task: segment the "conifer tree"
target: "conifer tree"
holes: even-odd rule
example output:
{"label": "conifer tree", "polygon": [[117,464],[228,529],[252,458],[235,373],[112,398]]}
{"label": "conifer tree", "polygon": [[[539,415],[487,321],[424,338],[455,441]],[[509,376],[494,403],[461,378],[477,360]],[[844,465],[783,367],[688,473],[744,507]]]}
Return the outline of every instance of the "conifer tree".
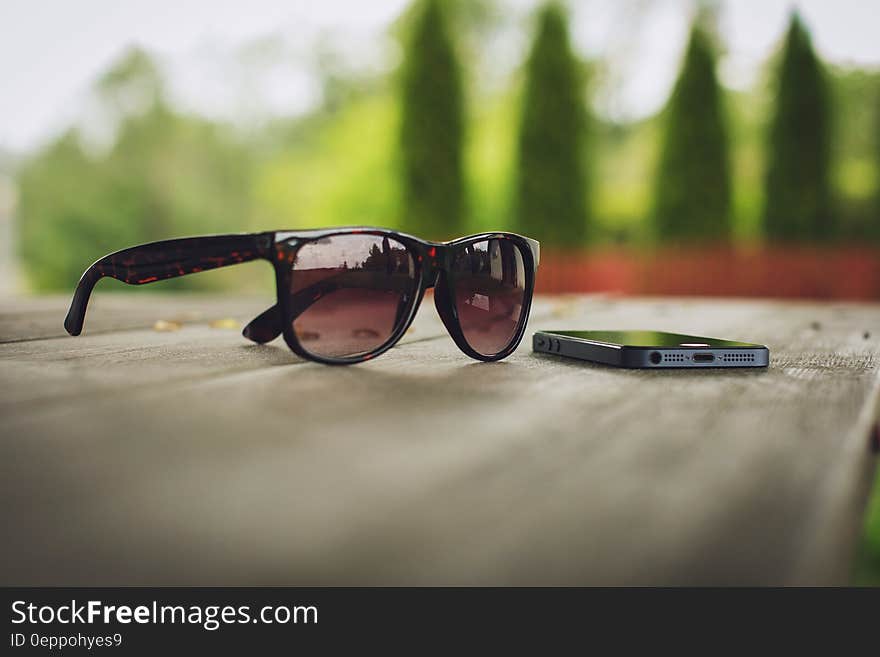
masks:
{"label": "conifer tree", "polygon": [[876,98],[875,131],[874,149],[875,151],[875,184],[876,196],[875,217],[871,232],[873,236],[880,238],[880,91],[879,89]]}
{"label": "conifer tree", "polygon": [[834,230],[831,202],[830,173],[830,135],[831,123],[828,87],[823,68],[812,47],[810,36],[797,14],[793,14],[784,45],[779,73],[775,112],[768,135],[763,222],[766,236],[775,241],[817,240],[829,237]]}
{"label": "conifer tree", "polygon": [[583,98],[582,66],[570,47],[566,15],[558,4],[551,2],[543,7],[539,13],[537,33],[526,64],[526,77],[518,145],[516,208],[518,223],[523,232],[551,246],[575,246],[586,241],[588,219],[586,143],[587,116]]}
{"label": "conifer tree", "polygon": [[660,239],[677,240],[727,240],[730,235],[731,190],[728,137],[721,90],[715,73],[715,56],[709,35],[698,19],[693,25],[680,73],[665,111],[664,135],[654,182],[654,221],[657,235]]}
{"label": "conifer tree", "polygon": [[402,74],[402,114],[400,135],[403,171],[403,224],[407,229],[430,238],[453,237],[460,232],[464,221],[464,179],[463,168],[464,106],[460,67],[440,0],[423,0],[414,22],[406,48]]}

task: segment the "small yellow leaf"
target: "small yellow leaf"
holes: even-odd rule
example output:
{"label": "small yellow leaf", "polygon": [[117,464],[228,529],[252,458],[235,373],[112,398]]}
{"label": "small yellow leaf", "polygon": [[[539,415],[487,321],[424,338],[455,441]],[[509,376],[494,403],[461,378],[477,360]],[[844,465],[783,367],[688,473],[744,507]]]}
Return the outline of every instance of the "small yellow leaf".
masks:
{"label": "small yellow leaf", "polygon": [[240,324],[237,320],[230,318],[224,318],[222,319],[217,319],[210,321],[209,326],[216,329],[228,329],[235,330],[240,328]]}
{"label": "small yellow leaf", "polygon": [[160,319],[154,323],[153,328],[156,331],[163,332],[167,332],[176,331],[180,329],[182,325],[178,322],[174,321],[168,321]]}

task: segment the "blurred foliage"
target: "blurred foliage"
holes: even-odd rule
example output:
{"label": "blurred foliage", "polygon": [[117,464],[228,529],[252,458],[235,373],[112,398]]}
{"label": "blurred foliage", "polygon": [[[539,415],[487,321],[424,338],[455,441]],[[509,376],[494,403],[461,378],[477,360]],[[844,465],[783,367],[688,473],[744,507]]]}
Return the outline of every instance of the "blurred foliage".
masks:
{"label": "blurred foliage", "polygon": [[730,222],[731,190],[728,136],[721,92],[715,72],[715,57],[708,33],[698,20],[693,25],[680,74],[665,112],[665,125],[654,190],[654,215],[657,238],[667,240],[727,240],[731,235]]}
{"label": "blurred foliage", "polygon": [[254,189],[254,227],[263,230],[282,228],[307,228],[338,225],[373,225],[399,227],[400,209],[396,149],[398,114],[394,96],[388,89],[355,94],[344,106],[329,114],[322,113],[304,120],[291,131],[278,130],[277,141],[284,145],[260,156],[256,166]]}
{"label": "blurred foliage", "polygon": [[858,552],[853,578],[856,585],[865,586],[880,586],[880,477],[875,484],[873,493],[868,506],[862,543]]}
{"label": "blurred foliage", "polygon": [[[148,58],[141,51],[133,51],[99,81],[99,89],[106,109],[119,112],[117,140],[109,151],[97,158],[86,153],[75,132],[69,132],[24,167],[19,178],[22,252],[34,288],[43,290],[72,286],[90,263],[105,254],[133,244],[183,235],[240,231],[250,212],[250,152],[217,126],[201,119],[184,117],[169,110],[162,98],[161,84]],[[165,288],[220,286],[220,277],[200,276],[166,282]]]}
{"label": "blurred foliage", "polygon": [[874,93],[876,97],[874,121],[874,140],[872,145],[874,149],[874,169],[873,173],[875,193],[874,215],[871,225],[873,229],[869,232],[875,236],[880,236],[880,84],[876,84]]}
{"label": "blurred foliage", "polygon": [[768,239],[784,241],[812,241],[830,237],[834,231],[834,216],[831,205],[831,119],[830,96],[823,66],[814,52],[810,36],[798,15],[793,13],[785,43],[779,74],[775,113],[771,124],[767,148],[768,161],[765,190],[764,228]]}
{"label": "blurred foliage", "polygon": [[[101,146],[70,130],[18,165],[20,250],[32,290],[70,290],[86,266],[102,255],[139,242],[192,234],[372,223],[402,229],[407,215],[404,206],[401,85],[406,75],[350,79],[334,71],[328,72],[326,102],[305,116],[276,120],[250,133],[181,112],[166,100],[162,78],[146,53],[133,50],[97,82],[94,93],[104,124],[113,127],[113,138]],[[462,126],[460,152],[460,215],[444,214],[437,228],[407,222],[406,227],[427,236],[501,229],[543,234],[544,226],[519,225],[522,171],[542,167],[540,145],[533,150],[526,135],[555,134],[563,119],[552,116],[564,96],[574,105],[587,94],[575,95],[574,75],[585,72],[560,40],[540,46],[539,30],[521,76],[491,92],[468,86],[479,102],[470,103],[466,117],[459,97]],[[650,215],[654,208],[655,168],[669,139],[673,100],[663,113],[633,123],[615,124],[590,116],[588,138],[572,149],[574,138],[557,147],[577,168],[578,152],[590,169],[556,186],[574,197],[564,217],[585,216],[569,210],[582,206],[589,219],[567,219],[575,225],[560,238],[545,234],[545,239],[574,245],[583,228],[590,244],[628,243],[649,244],[657,235]],[[834,217],[841,240],[880,239],[880,72],[828,67],[825,72],[832,112],[828,182],[834,197]],[[762,240],[768,117],[774,109],[778,75],[748,91],[726,92],[724,107],[730,146],[731,194],[730,235],[738,242]],[[489,33],[496,18],[491,1],[456,0],[442,4],[457,46],[467,52]],[[147,288],[272,285],[269,269],[250,273],[249,265],[166,281]],[[540,48],[571,56],[568,83],[547,84],[547,66],[534,64]],[[418,1],[393,28],[407,45],[427,5]],[[794,142],[799,152],[811,139],[807,133]],[[535,112],[545,112],[544,126],[534,119]],[[474,81],[470,76],[458,80],[462,88]],[[718,220],[700,230],[718,230]],[[471,33],[460,26],[476,22]],[[536,99],[539,88],[553,87]]]}
{"label": "blurred foliage", "polygon": [[539,12],[536,37],[526,64],[526,77],[519,134],[516,209],[518,223],[523,233],[535,237],[549,246],[579,246],[586,242],[587,228],[586,138],[587,118],[585,107],[582,68],[570,46],[566,16],[558,3],[550,2]]}
{"label": "blurred foliage", "polygon": [[463,95],[460,68],[440,0],[424,0],[408,41],[403,63],[400,134],[403,180],[403,224],[410,231],[434,239],[453,237],[462,230],[464,211],[464,187],[463,154],[464,122]]}
{"label": "blurred foliage", "polygon": [[847,241],[880,240],[880,147],[880,72],[851,70],[833,67],[829,69],[832,105],[833,133],[831,148],[833,214],[839,239]]}

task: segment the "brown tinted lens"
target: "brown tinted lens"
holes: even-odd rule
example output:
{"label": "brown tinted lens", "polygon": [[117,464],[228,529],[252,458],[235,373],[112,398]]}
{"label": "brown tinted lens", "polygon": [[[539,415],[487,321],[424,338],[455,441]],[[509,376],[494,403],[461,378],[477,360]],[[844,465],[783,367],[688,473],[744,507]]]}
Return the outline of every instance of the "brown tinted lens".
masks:
{"label": "brown tinted lens", "polygon": [[415,268],[412,256],[404,245],[389,237],[360,234],[348,234],[329,237],[305,244],[298,250],[292,270],[289,309],[293,329],[303,349],[313,354],[330,358],[347,358],[365,355],[384,345],[408,315],[416,288]]}
{"label": "brown tinted lens", "polygon": [[452,276],[454,283],[454,297],[461,328],[465,338],[472,348],[479,353],[488,356],[494,355],[506,349],[515,339],[522,318],[526,284],[525,268],[521,251],[512,241],[504,239],[494,239],[461,247],[455,254]]}

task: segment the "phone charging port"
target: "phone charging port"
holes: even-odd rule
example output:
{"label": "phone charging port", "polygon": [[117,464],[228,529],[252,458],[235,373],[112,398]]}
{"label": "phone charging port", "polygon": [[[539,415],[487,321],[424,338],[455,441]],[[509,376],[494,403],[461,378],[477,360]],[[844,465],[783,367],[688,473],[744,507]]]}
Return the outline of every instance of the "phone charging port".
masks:
{"label": "phone charging port", "polygon": [[708,353],[695,353],[692,358],[694,362],[707,363],[714,362],[715,358],[714,354]]}

